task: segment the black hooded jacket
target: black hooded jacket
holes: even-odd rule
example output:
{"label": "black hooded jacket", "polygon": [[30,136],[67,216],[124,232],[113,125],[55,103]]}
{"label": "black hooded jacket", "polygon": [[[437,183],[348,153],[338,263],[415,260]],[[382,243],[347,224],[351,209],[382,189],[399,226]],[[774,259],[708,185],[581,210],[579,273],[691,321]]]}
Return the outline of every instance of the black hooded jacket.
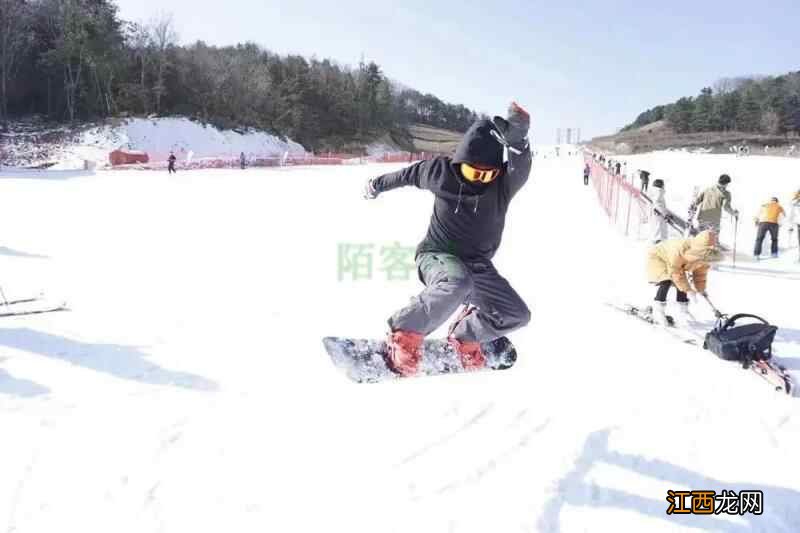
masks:
{"label": "black hooded jacket", "polygon": [[[417,163],[398,172],[381,176],[372,181],[373,188],[380,193],[404,186],[414,186],[432,191],[435,196],[434,209],[426,236],[417,248],[417,254],[428,252],[450,253],[468,262],[477,262],[491,259],[499,248],[505,223],[506,212],[512,198],[527,181],[531,168],[531,153],[527,147],[519,156],[509,150],[509,162],[503,163],[503,146],[491,135],[492,123],[487,120],[480,120],[474,124],[466,134],[452,158],[443,156]],[[459,163],[464,163],[502,169],[501,175],[490,184],[477,184],[466,181],[461,175]]]}

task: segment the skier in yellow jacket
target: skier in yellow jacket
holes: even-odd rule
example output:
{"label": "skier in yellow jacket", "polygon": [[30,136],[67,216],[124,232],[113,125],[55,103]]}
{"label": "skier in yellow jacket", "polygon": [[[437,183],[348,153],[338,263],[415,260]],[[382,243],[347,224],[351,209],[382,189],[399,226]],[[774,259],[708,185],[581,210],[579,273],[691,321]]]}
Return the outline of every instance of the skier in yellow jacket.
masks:
{"label": "skier in yellow jacket", "polygon": [[762,205],[759,216],[754,220],[758,228],[754,251],[754,257],[758,260],[761,254],[763,242],[768,231],[771,238],[771,256],[774,258],[778,257],[778,239],[780,223],[785,213],[777,198],[773,197],[770,202]]}
{"label": "skier in yellow jacket", "polygon": [[682,238],[666,240],[652,247],[649,252],[647,266],[648,282],[658,285],[653,308],[653,319],[657,324],[666,325],[666,300],[669,289],[675,285],[680,312],[685,320],[694,320],[688,309],[689,301],[688,295],[698,293],[705,294],[707,286],[707,274],[710,268],[710,264],[721,260],[722,256],[717,247],[716,233],[706,230],[691,238]]}

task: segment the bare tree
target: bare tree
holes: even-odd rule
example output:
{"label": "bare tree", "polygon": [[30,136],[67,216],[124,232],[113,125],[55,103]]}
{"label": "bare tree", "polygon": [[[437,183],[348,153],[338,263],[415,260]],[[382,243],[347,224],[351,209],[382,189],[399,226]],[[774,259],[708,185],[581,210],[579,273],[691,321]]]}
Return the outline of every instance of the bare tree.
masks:
{"label": "bare tree", "polygon": [[171,47],[176,45],[178,41],[178,34],[174,27],[174,20],[171,14],[162,13],[151,22],[149,29],[155,54],[156,68],[156,79],[154,88],[155,100],[155,112],[160,112],[161,99],[166,93],[164,82],[165,73],[168,66],[168,54]]}
{"label": "bare tree", "polygon": [[9,82],[13,77],[19,64],[19,60],[31,43],[30,19],[27,5],[24,0],[0,0],[0,126],[5,127],[8,115],[7,89]]}
{"label": "bare tree", "polygon": [[146,83],[148,66],[151,62],[152,52],[154,47],[152,35],[148,27],[142,23],[131,23],[128,28],[127,40],[130,47],[138,64],[139,83],[138,96],[142,106],[142,110],[145,114],[149,114],[150,110],[150,103]]}

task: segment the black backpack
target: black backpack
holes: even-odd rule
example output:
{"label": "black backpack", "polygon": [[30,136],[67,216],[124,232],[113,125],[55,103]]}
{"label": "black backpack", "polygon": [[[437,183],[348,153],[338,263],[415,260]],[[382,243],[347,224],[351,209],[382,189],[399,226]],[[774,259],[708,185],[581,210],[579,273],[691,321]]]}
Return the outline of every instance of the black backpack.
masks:
{"label": "black backpack", "polygon": [[[753,360],[766,360],[772,358],[772,344],[778,328],[758,316],[749,314],[738,314],[729,318],[725,315],[719,319],[714,329],[706,335],[703,347],[714,353],[724,360],[737,361],[748,367]],[[758,323],[736,326],[734,322],[744,318],[751,318],[760,322]]]}

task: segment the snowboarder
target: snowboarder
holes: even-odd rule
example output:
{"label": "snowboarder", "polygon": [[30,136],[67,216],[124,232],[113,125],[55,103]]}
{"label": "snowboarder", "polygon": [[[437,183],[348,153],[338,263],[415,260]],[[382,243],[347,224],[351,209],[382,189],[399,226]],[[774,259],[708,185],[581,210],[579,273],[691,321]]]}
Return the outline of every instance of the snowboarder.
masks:
{"label": "snowboarder", "polygon": [[[710,268],[710,264],[722,260],[722,255],[716,247],[717,241],[715,232],[706,230],[689,239],[681,238],[666,240],[651,248],[648,255],[647,270],[649,282],[658,285],[653,310],[653,322],[662,325],[667,325],[666,310],[666,300],[669,289],[673,286],[677,289],[677,300],[682,317],[689,322],[694,320],[689,310],[689,294],[699,293],[704,295],[707,287],[707,274]],[[686,276],[691,273],[691,284]]]}
{"label": "snowboarder", "polygon": [[792,201],[792,205],[788,219],[789,227],[789,231],[790,235],[796,228],[798,239],[798,247],[800,250],[800,189],[795,194]]}
{"label": "snowboarder", "polygon": [[655,179],[652,186],[657,190],[656,196],[651,200],[653,201],[651,215],[652,241],[654,245],[668,238],[668,227],[673,215],[666,206],[665,195],[665,185],[663,179]]}
{"label": "snowboarder", "polygon": [[175,164],[177,159],[173,152],[170,152],[170,154],[168,158],[168,172],[169,174],[176,173]]}
{"label": "snowboarder", "polygon": [[[388,356],[387,364],[397,373],[406,376],[414,375],[420,366],[422,340],[441,325],[464,303],[464,307],[449,329],[448,340],[460,358],[465,369],[478,369],[486,365],[480,344],[503,336],[529,323],[531,314],[526,304],[505,278],[498,273],[491,261],[500,244],[509,203],[528,180],[531,167],[531,155],[527,136],[530,120],[528,113],[516,103],[511,103],[507,118],[482,119],[475,122],[464,136],[453,157],[442,156],[414,164],[400,171],[368,180],[364,197],[372,200],[380,194],[404,186],[413,186],[431,191],[435,195],[434,209],[426,236],[417,249],[415,260],[419,277],[426,287],[409,305],[389,318]],[[508,161],[504,163],[504,143],[508,148]]]}
{"label": "snowboarder", "polygon": [[246,157],[244,152],[241,152],[240,155],[240,167],[243,171],[246,167]]}
{"label": "snowboarder", "polygon": [[718,234],[720,229],[722,212],[723,209],[738,220],[739,212],[731,207],[731,194],[727,189],[732,179],[726,174],[722,174],[718,180],[718,184],[709,188],[702,192],[696,197],[691,205],[688,220],[690,224],[695,212],[697,213],[697,222],[699,231],[708,230],[712,230]]}
{"label": "snowboarder", "polygon": [[584,185],[589,185],[589,180],[591,172],[591,169],[589,163],[587,162],[584,168],[583,175],[584,181]]}
{"label": "snowboarder", "polygon": [[640,170],[641,192],[647,193],[649,186],[650,173],[644,170]]}
{"label": "snowboarder", "polygon": [[771,256],[774,258],[778,257],[778,242],[779,226],[781,218],[785,216],[785,212],[779,203],[778,198],[774,197],[770,201],[762,206],[758,217],[754,219],[758,230],[754,250],[754,257],[758,260],[761,254],[763,242],[768,231],[771,238]]}

